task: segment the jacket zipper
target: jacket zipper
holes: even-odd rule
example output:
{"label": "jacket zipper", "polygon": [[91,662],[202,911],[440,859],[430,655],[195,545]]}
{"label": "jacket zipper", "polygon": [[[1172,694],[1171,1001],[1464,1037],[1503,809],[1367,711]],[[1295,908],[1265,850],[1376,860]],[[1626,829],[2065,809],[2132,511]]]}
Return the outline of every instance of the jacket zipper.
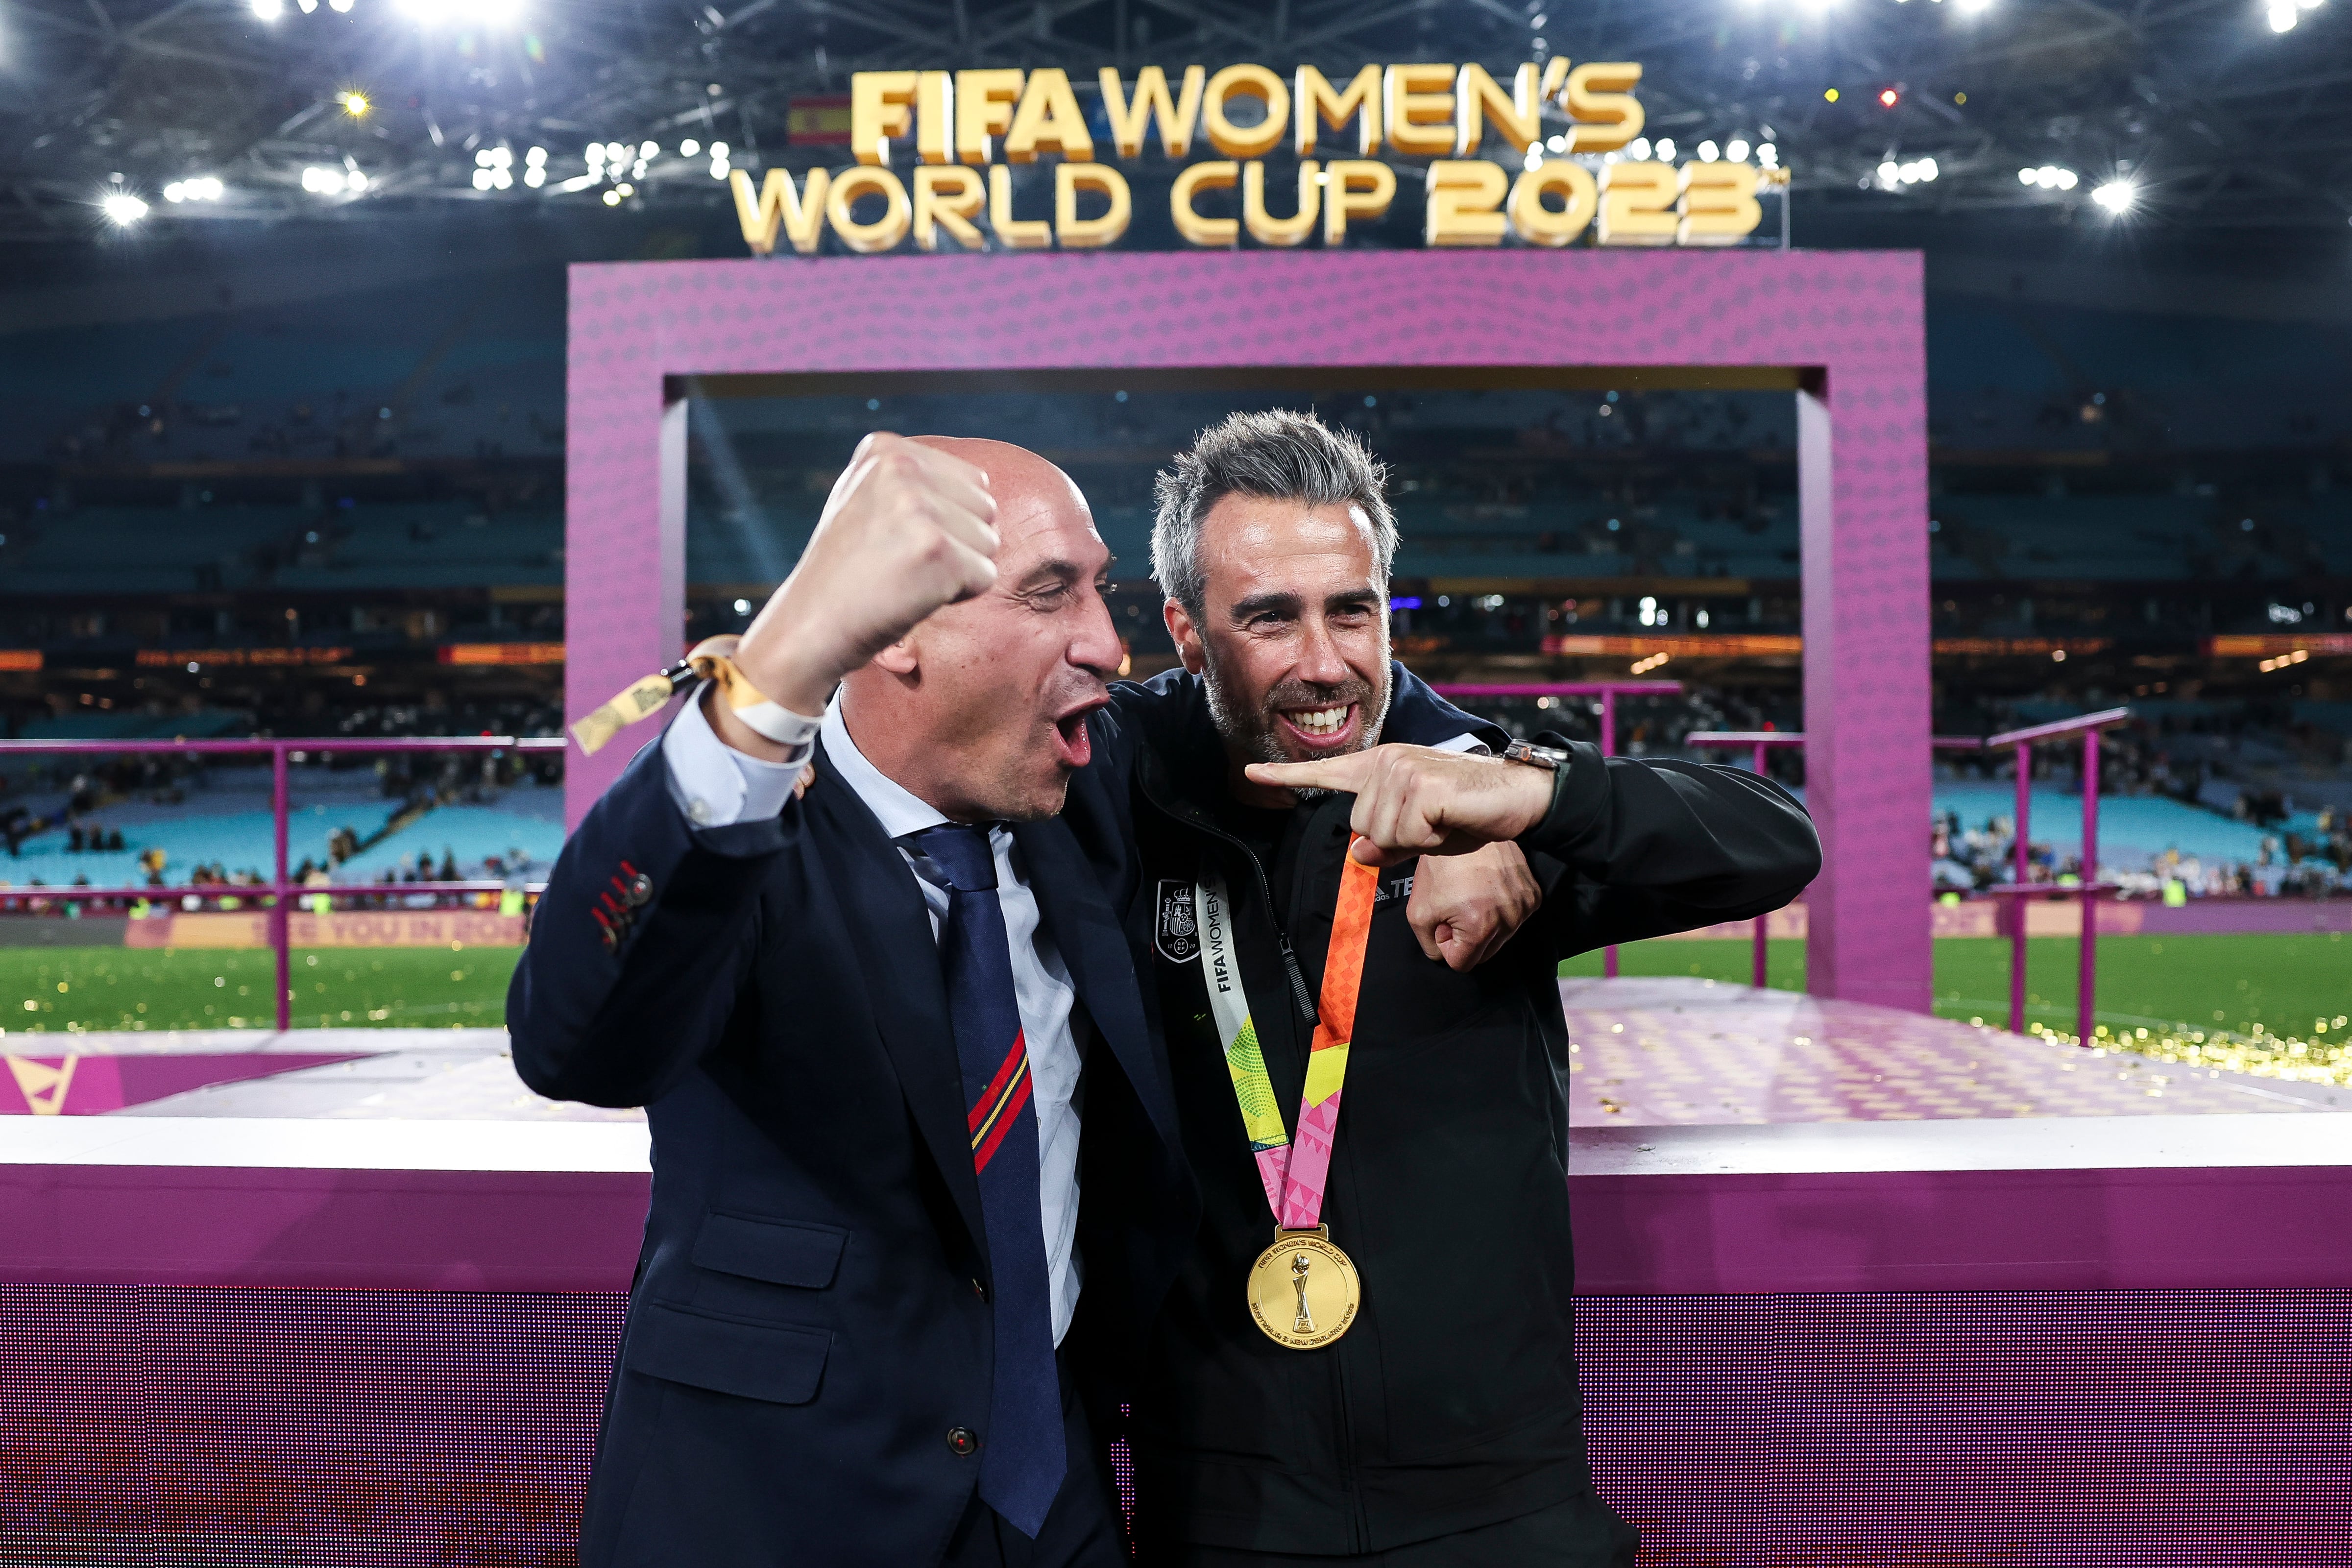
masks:
{"label": "jacket zipper", "polygon": [[[1287,935],[1276,913],[1268,877],[1256,854],[1236,837],[1204,820],[1192,810],[1173,809],[1153,790],[1151,779],[1142,779],[1144,795],[1163,813],[1233,847],[1249,863],[1257,882],[1264,907],[1274,925],[1294,998],[1305,1021],[1313,1026],[1320,1021]],[[1330,1367],[1338,1408],[1338,1428],[1334,1435],[1334,1449],[1347,1498],[1350,1552],[1362,1552],[1370,1538],[1355,1458],[1353,1412],[1343,1365],[1335,1355]]]}
{"label": "jacket zipper", "polygon": [[1267,874],[1255,852],[1238,838],[1212,824],[1189,810],[1179,810],[1159,798],[1146,779],[1145,793],[1160,810],[1230,845],[1250,865],[1260,891],[1263,904],[1276,930],[1280,952],[1295,1003],[1303,1019],[1311,1027],[1319,1023],[1319,1017],[1291,944],[1276,912]]}

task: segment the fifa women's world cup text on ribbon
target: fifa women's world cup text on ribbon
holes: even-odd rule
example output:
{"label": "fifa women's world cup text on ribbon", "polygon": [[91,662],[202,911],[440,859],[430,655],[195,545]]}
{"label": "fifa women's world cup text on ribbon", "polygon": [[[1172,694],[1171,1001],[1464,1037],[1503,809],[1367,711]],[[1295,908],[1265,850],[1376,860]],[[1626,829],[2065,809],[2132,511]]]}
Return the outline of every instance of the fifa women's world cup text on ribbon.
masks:
{"label": "fifa women's world cup text on ribbon", "polygon": [[593,755],[625,727],[658,712],[676,694],[698,677],[714,681],[731,711],[751,729],[777,744],[799,749],[802,754],[788,760],[804,760],[822,720],[796,714],[768,698],[745,678],[731,658],[740,640],[736,634],[725,634],[703,640],[669,670],[643,677],[570,727],[583,754]]}
{"label": "fifa women's world cup text on ribbon", "polygon": [[1360,1301],[1360,1283],[1351,1260],[1330,1241],[1320,1216],[1342,1094],[1379,872],[1349,855],[1344,862],[1295,1139],[1286,1130],[1249,1009],[1232,937],[1230,902],[1223,880],[1210,873],[1199,884],[1200,962],[1238,1103],[1278,1236],[1252,1267],[1249,1283],[1251,1314],[1270,1338],[1291,1348],[1316,1349],[1339,1338],[1352,1322]]}

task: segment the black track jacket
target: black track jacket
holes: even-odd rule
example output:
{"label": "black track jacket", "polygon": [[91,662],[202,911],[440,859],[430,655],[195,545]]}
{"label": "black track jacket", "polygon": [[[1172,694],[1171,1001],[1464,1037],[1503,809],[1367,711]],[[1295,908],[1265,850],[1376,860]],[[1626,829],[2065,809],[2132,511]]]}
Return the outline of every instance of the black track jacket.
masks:
{"label": "black track jacket", "polygon": [[1353,797],[1336,796],[1293,812],[1271,864],[1219,829],[1223,763],[1202,700],[1150,712],[1133,801],[1140,873],[1124,914],[1146,998],[1166,1036],[1183,1145],[1204,1202],[1199,1237],[1150,1329],[1131,1396],[1139,1532],[1234,1548],[1322,1554],[1376,1552],[1516,1517],[1589,1490],[1570,1313],[1573,1266],[1566,1177],[1570,1045],[1556,977],[1559,960],[1582,950],[1767,912],[1790,901],[1819,871],[1820,846],[1810,819],[1788,793],[1748,771],[1668,760],[1603,759],[1594,747],[1545,737],[1571,753],[1545,821],[1519,841],[1546,892],[1546,904],[1502,953],[1468,975],[1423,957],[1405,920],[1413,862],[1381,872],[1323,1218],[1361,1272],[1363,1310],[1346,1337],[1307,1353],[1272,1344],[1246,1315],[1244,1277],[1276,1229],[1255,1167],[1192,944],[1169,902],[1213,864],[1226,882],[1244,988],[1285,1122],[1294,1130],[1312,1028],[1294,997],[1284,937],[1312,996],[1319,992]]}

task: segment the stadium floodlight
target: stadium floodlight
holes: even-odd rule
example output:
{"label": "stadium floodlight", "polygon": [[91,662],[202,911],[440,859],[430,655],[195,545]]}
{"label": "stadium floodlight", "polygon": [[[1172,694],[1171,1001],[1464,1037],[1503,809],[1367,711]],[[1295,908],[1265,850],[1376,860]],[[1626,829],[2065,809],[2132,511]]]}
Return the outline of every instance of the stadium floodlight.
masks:
{"label": "stadium floodlight", "polygon": [[693,139],[688,139],[681,142],[679,149],[680,155],[686,157],[694,157],[700,152],[700,143]]}
{"label": "stadium floodlight", "polygon": [[2061,168],[2056,172],[2056,184],[2059,189],[2070,191],[2075,188],[2078,183],[2078,176],[2071,170]]}
{"label": "stadium floodlight", "polygon": [[324,196],[340,193],[344,189],[344,172],[327,166],[311,165],[304,168],[301,174],[301,184],[306,191]]}
{"label": "stadium floodlight", "polygon": [[1656,161],[1669,163],[1675,162],[1675,143],[1668,138],[1661,138],[1654,145],[1653,152]]}
{"label": "stadium floodlight", "polygon": [[2113,179],[2095,187],[2092,193],[2092,200],[2113,216],[2120,217],[2130,211],[2137,200],[2137,186],[2127,180]]}
{"label": "stadium floodlight", "polygon": [[1916,178],[1922,182],[1932,183],[1938,177],[1939,168],[1935,159],[1930,156],[1918,160]]}
{"label": "stadium floodlight", "polygon": [[1769,141],[1760,144],[1756,151],[1759,165],[1768,169],[1777,167],[1779,156],[1776,144]]}
{"label": "stadium floodlight", "polygon": [[1719,162],[1719,150],[1717,143],[1711,140],[1706,140],[1698,143],[1695,154],[1701,162]]}
{"label": "stadium floodlight", "polygon": [[249,0],[250,10],[255,16],[266,21],[274,21],[284,14],[284,0]]}
{"label": "stadium floodlight", "polygon": [[486,164],[476,168],[472,174],[471,180],[472,187],[478,191],[488,191],[491,188],[493,177],[492,172]]}
{"label": "stadium floodlight", "polygon": [[527,167],[522,178],[526,186],[536,189],[542,185],[546,179],[546,171],[543,165],[534,164]]}
{"label": "stadium floodlight", "polygon": [[547,162],[549,154],[544,146],[531,146],[525,154],[525,162],[528,166],[536,167],[542,166]]}
{"label": "stadium floodlight", "polygon": [[1883,185],[1892,187],[1904,181],[1901,168],[1891,160],[1883,162],[1877,167],[1876,173]]}
{"label": "stadium floodlight", "polygon": [[1635,137],[1624,149],[1625,155],[1631,160],[1637,162],[1646,161],[1651,157],[1652,144],[1646,137]]}
{"label": "stadium floodlight", "polygon": [[1750,151],[1749,144],[1743,139],[1735,137],[1725,147],[1724,155],[1731,162],[1745,162]]}
{"label": "stadium floodlight", "polygon": [[338,99],[347,115],[354,119],[362,119],[371,112],[372,104],[364,93],[352,89],[338,95]]}
{"label": "stadium floodlight", "polygon": [[2267,9],[2267,21],[2273,33],[2284,34],[2293,29],[2299,21],[2299,9],[2293,0],[2273,0]]}
{"label": "stadium floodlight", "polygon": [[150,209],[148,203],[126,191],[114,190],[102,196],[100,204],[104,214],[119,227],[128,228],[137,224],[146,216]]}

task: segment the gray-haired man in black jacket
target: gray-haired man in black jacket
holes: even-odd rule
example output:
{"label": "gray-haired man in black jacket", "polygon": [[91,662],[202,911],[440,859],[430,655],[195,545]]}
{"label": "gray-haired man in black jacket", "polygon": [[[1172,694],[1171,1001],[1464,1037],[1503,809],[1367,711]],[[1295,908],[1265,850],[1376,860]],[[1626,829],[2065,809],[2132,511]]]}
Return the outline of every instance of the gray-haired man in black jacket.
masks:
{"label": "gray-haired man in black jacket", "polygon": [[[1594,1493],[1584,1448],[1571,1318],[1573,1268],[1566,1177],[1570,1045],[1556,980],[1559,960],[1591,947],[1752,915],[1788,903],[1818,871],[1819,841],[1802,809],[1769,781],[1731,768],[1616,758],[1561,739],[1535,750],[1487,733],[1492,757],[1378,743],[1389,690],[1386,583],[1396,537],[1378,465],[1353,438],[1297,413],[1239,415],[1206,434],[1161,480],[1154,556],[1171,634],[1202,694],[1147,713],[1131,806],[1139,861],[1125,918],[1170,1054],[1182,1142],[1202,1193],[1203,1219],[1191,1253],[1152,1323],[1131,1387],[1139,1552],[1144,1563],[1201,1568],[1342,1562],[1425,1568],[1632,1563],[1635,1535]],[[1402,919],[1418,857],[1517,841],[1546,894],[1542,910],[1483,964],[1432,959]]]}

